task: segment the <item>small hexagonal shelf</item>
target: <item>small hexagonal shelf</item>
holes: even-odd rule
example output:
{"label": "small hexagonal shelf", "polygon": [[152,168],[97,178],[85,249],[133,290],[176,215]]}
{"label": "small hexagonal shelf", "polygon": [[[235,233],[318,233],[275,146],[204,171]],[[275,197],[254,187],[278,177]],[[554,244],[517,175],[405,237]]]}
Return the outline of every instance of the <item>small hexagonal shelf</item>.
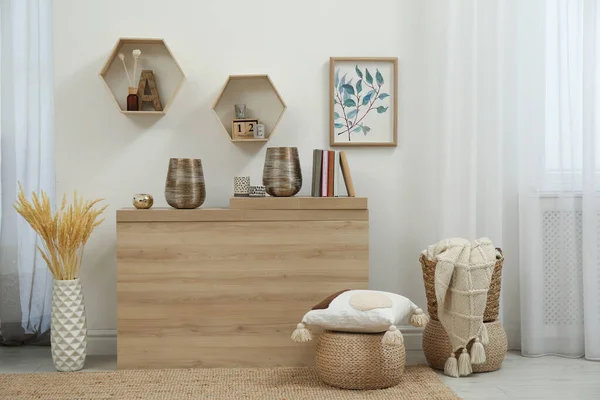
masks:
{"label": "small hexagonal shelf", "polygon": [[[103,68],[99,74],[122,114],[143,115],[164,115],[168,110],[185,79],[186,76],[163,39],[139,38],[119,38]],[[131,52],[135,49],[140,49],[142,53],[138,61],[136,76],[132,80],[132,86],[138,87],[141,70],[153,70],[159,96],[163,107],[163,111],[155,111],[151,104],[144,102],[142,111],[127,111],[126,102],[128,92],[129,82],[122,61],[118,58],[118,53],[124,53],[128,73],[133,75],[134,60]]]}
{"label": "small hexagonal shelf", "polygon": [[[229,75],[222,90],[214,102],[212,109],[231,141],[235,143],[250,142],[267,142],[274,133],[287,107],[281,96],[268,75]],[[246,119],[258,119],[260,124],[265,126],[265,137],[257,139],[253,138],[234,138],[232,134],[233,121],[235,117],[234,104],[246,104]]]}

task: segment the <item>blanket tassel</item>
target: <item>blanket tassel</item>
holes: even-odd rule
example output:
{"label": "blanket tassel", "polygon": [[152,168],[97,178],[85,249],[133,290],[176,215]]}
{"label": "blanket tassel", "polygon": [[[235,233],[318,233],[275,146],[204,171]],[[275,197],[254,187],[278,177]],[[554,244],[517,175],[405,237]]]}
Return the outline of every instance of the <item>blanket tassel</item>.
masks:
{"label": "blanket tassel", "polygon": [[483,346],[487,346],[489,344],[489,340],[488,331],[485,323],[482,323],[482,327],[480,333],[480,339],[481,343]]}
{"label": "blanket tassel", "polygon": [[458,378],[459,376],[458,365],[457,360],[454,353],[451,353],[450,357],[447,360],[444,366],[444,374],[448,376]]}
{"label": "blanket tassel", "polygon": [[482,364],[486,362],[486,359],[485,350],[479,338],[476,338],[471,349],[471,363],[474,364]]}
{"label": "blanket tassel", "polygon": [[299,323],[294,331],[291,336],[291,338],[294,342],[303,343],[308,342],[312,340],[312,335],[310,331],[305,327],[304,323]]}
{"label": "blanket tassel", "polygon": [[425,327],[429,321],[429,317],[425,314],[421,308],[417,308],[413,313],[410,319],[410,323],[415,327]]}
{"label": "blanket tassel", "polygon": [[461,355],[459,356],[458,363],[458,372],[460,376],[467,376],[472,374],[472,367],[469,355],[466,348],[463,348]]}
{"label": "blanket tassel", "polygon": [[395,325],[391,325],[384,335],[382,339],[382,344],[386,345],[395,346],[399,346],[403,345],[403,336],[401,332],[397,328]]}

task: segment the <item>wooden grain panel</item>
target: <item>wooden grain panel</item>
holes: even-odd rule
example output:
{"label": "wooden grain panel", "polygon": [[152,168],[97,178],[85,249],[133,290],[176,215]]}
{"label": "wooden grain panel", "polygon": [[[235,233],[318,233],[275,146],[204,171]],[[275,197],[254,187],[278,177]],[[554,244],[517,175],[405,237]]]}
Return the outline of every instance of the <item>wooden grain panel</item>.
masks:
{"label": "wooden grain panel", "polygon": [[[133,337],[119,338],[119,350],[124,348],[128,350],[126,360],[119,356],[118,369],[181,368],[230,367],[251,367],[258,368],[268,366],[291,366],[290,360],[296,360],[298,365],[311,365],[314,361],[314,343],[292,346],[274,348],[269,341],[270,337],[265,337],[260,345],[257,343],[252,347],[237,346],[233,341],[232,345],[218,346],[207,346],[208,340],[195,340],[188,337],[141,338]],[[184,341],[187,345],[175,347],[164,345],[172,341]],[[152,349],[153,357],[149,357],[146,349]]]}
{"label": "wooden grain panel", "polygon": [[133,208],[117,209],[117,222],[198,222],[221,221],[353,221],[368,221],[368,210],[255,210],[233,209],[192,209],[154,208],[146,210],[140,210]]}
{"label": "wooden grain panel", "polygon": [[314,343],[302,345],[290,341],[291,333],[306,311],[329,294],[344,288],[368,288],[368,221],[304,221],[179,222],[121,222],[117,223],[118,291],[118,368],[257,367],[306,365],[313,362]]}
{"label": "wooden grain panel", "polygon": [[366,210],[368,205],[368,198],[354,197],[266,197],[262,198],[242,197],[230,197],[230,208],[236,209],[273,210],[281,210],[285,209],[296,210]]}
{"label": "wooden grain panel", "polygon": [[[122,243],[123,248],[131,247],[136,249],[150,238],[157,243],[165,243],[165,240],[170,240],[171,236],[180,234],[179,240],[172,246],[183,246],[187,244],[193,244],[211,242],[211,247],[207,246],[203,251],[211,251],[212,246],[220,246],[227,247],[231,253],[236,254],[240,253],[234,246],[255,245],[265,244],[267,255],[271,254],[273,244],[280,245],[287,244],[297,246],[305,244],[320,244],[325,240],[328,244],[327,250],[334,244],[339,246],[346,245],[351,246],[365,243],[356,235],[368,232],[368,224],[363,221],[324,221],[308,221],[264,222],[206,222],[201,225],[204,229],[198,230],[198,224],[181,222],[165,223],[144,223],[143,235],[140,235],[140,227],[135,223],[119,223],[119,233],[133,233],[127,238],[128,242]],[[215,239],[215,235],[219,236],[220,241]],[[311,256],[312,252],[307,252],[307,256]],[[174,248],[169,246],[170,252]]]}

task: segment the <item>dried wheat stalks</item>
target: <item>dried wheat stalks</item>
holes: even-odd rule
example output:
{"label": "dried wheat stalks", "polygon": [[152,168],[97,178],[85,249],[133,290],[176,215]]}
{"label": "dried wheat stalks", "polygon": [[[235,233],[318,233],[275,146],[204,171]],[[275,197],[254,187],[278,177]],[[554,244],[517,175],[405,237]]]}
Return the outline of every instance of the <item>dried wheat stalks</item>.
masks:
{"label": "dried wheat stalks", "polygon": [[105,219],[96,220],[103,213],[108,206],[98,209],[93,206],[105,199],[97,199],[93,201],[85,201],[74,192],[73,204],[67,205],[66,196],[63,196],[62,204],[59,210],[52,212],[49,198],[43,190],[41,194],[41,200],[36,193],[32,193],[32,202],[29,202],[20,183],[17,203],[13,205],[17,212],[22,215],[34,230],[39,234],[43,241],[43,247],[37,246],[42,256],[46,262],[55,279],[60,280],[71,280],[79,277],[84,248],[94,228],[101,224]]}

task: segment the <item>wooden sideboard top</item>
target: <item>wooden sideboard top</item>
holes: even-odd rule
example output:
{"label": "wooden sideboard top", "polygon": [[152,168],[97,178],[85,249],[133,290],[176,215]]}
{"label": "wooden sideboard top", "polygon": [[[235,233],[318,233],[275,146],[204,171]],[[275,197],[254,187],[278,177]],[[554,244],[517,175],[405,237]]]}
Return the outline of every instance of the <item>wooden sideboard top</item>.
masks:
{"label": "wooden sideboard top", "polygon": [[196,222],[227,221],[231,222],[242,221],[342,221],[346,220],[357,221],[368,221],[367,198],[348,197],[340,198],[296,197],[279,198],[275,197],[254,198],[244,197],[231,197],[230,202],[231,208],[204,208],[192,209],[154,208],[147,210],[140,210],[133,208],[125,208],[117,211],[117,222]]}
{"label": "wooden sideboard top", "polygon": [[259,198],[253,197],[230,197],[230,208],[235,209],[275,210],[281,210],[285,209],[290,210],[366,210],[368,207],[368,199],[364,197],[295,197],[263,197]]}
{"label": "wooden sideboard top", "polygon": [[153,208],[145,211],[131,208],[117,210],[117,223],[132,222],[213,222],[220,221],[224,222],[257,221],[368,221],[368,210],[272,210],[226,209],[228,208],[196,209],[188,210],[168,208]]}

